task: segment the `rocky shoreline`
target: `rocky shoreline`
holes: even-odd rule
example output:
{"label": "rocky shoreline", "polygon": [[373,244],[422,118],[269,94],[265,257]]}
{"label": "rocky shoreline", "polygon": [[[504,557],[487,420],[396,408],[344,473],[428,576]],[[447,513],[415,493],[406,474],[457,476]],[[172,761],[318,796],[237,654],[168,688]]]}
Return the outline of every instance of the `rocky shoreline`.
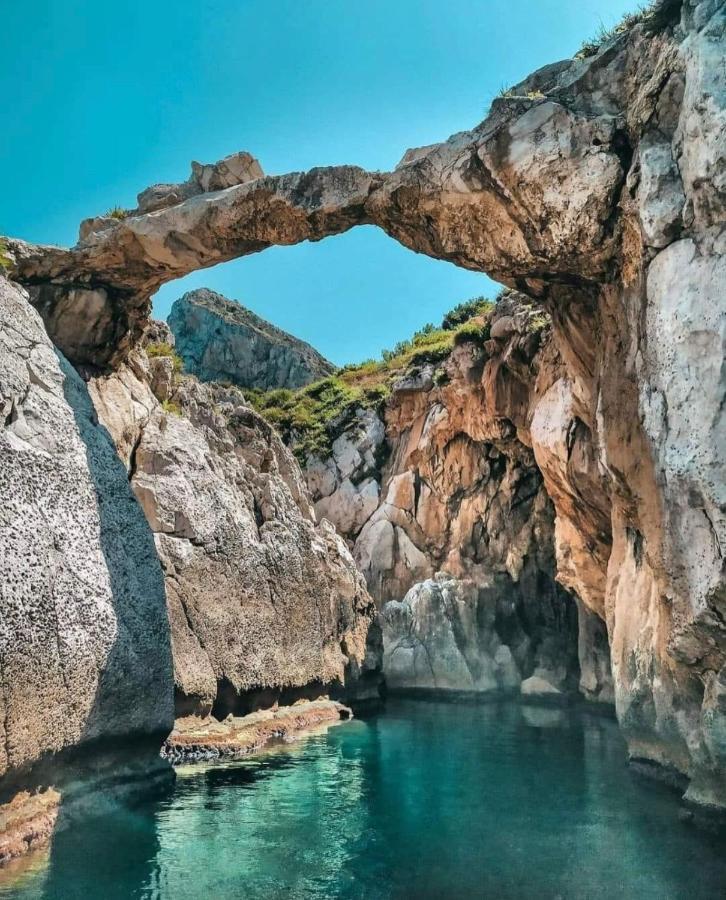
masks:
{"label": "rocky shoreline", "polygon": [[53,835],[60,808],[61,796],[54,788],[49,788],[33,795],[28,791],[23,791],[15,795],[10,802],[0,806],[0,868],[30,852],[46,847]]}

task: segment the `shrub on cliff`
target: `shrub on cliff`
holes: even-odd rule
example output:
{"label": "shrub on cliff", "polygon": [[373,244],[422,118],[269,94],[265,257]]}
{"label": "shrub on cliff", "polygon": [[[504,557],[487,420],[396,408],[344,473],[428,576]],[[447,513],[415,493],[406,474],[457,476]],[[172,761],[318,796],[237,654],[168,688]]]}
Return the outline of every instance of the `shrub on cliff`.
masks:
{"label": "shrub on cliff", "polygon": [[454,345],[459,346],[467,342],[482,343],[489,340],[491,328],[489,321],[480,321],[468,322],[459,328],[454,335]]}
{"label": "shrub on cliff", "polygon": [[638,25],[642,24],[649,33],[656,33],[678,22],[682,5],[682,0],[655,0],[641,7],[634,12],[625,14],[621,20],[611,28],[607,28],[601,23],[597,33],[592,39],[584,41],[576,55],[576,59],[584,59],[596,55],[603,45],[615,37],[625,34]]}
{"label": "shrub on cliff", "polygon": [[129,216],[129,211],[119,206],[115,206],[106,211],[105,216],[108,217],[119,220],[123,220]]}
{"label": "shrub on cliff", "polygon": [[278,389],[266,392],[254,389],[246,389],[245,395],[248,401],[257,411],[280,431],[285,441],[293,444],[295,454],[302,460],[312,453],[328,454],[333,440],[329,425],[346,417],[357,406],[377,405],[381,398],[377,395],[367,396],[366,390],[347,383],[338,376],[333,375],[298,390]]}
{"label": "shrub on cliff", "polygon": [[4,240],[0,239],[0,271],[9,269],[11,265],[11,261],[7,255],[7,245]]}
{"label": "shrub on cliff", "polygon": [[495,304],[487,298],[481,296],[461,303],[456,306],[445,315],[442,321],[441,329],[449,331],[456,329],[474,317],[486,314],[492,310]]}
{"label": "shrub on cliff", "polygon": [[177,375],[183,371],[183,361],[181,357],[169,343],[165,342],[152,343],[146,347],[146,353],[149,358],[162,357],[168,357],[172,358],[173,370]]}

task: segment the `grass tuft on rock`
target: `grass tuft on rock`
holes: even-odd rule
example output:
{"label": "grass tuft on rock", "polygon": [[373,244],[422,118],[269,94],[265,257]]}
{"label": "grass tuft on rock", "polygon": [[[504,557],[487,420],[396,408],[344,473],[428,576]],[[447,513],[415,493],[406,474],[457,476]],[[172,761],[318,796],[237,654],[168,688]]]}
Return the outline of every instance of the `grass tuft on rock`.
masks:
{"label": "grass tuft on rock", "polygon": [[145,348],[148,358],[166,357],[170,357],[172,361],[173,370],[175,374],[179,374],[183,372],[184,366],[183,359],[169,343],[165,342],[151,343]]}
{"label": "grass tuft on rock", "polygon": [[642,24],[648,33],[652,34],[657,33],[678,22],[682,5],[682,0],[652,0],[652,2],[640,7],[634,12],[625,14],[621,20],[611,28],[607,28],[601,23],[595,36],[582,44],[579,50],[575,55],[575,59],[583,59],[595,56],[604,45],[613,38],[627,33],[636,26]]}
{"label": "grass tuft on rock", "polygon": [[7,249],[8,250],[6,241],[4,239],[0,239],[0,270],[3,271],[10,270],[12,263],[7,253]]}
{"label": "grass tuft on rock", "polygon": [[130,212],[124,208],[117,206],[115,206],[106,211],[104,215],[105,217],[109,217],[118,220],[122,220],[130,216]]}

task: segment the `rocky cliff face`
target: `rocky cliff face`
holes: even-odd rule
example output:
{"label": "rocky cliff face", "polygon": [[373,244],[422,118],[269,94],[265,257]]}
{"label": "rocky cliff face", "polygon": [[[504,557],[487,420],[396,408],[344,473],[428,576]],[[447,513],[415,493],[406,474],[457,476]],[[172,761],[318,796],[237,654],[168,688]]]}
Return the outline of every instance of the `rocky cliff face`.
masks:
{"label": "rocky cliff face", "polygon": [[143,325],[151,292],[161,283],[191,270],[270,246],[323,237],[360,224],[377,224],[408,247],[490,274],[547,307],[565,370],[532,422],[532,450],[555,508],[558,571],[588,609],[606,621],[611,649],[617,714],[633,756],[678,770],[690,780],[687,798],[700,803],[726,806],[726,657],[723,554],[725,534],[723,309],[726,103],[723,50],[726,13],[721,0],[664,0],[656,15],[608,41],[591,57],[546,66],[494,103],[484,123],[441,144],[409,152],[392,174],[371,174],[349,166],[259,179],[129,217],[66,251],[9,241],[14,276],[28,285],[53,337],[75,359],[106,366],[120,359]]}
{"label": "rocky cliff face", "polygon": [[[224,716],[353,685],[359,680],[372,604],[346,546],[328,523],[316,526],[298,464],[268,424],[251,410],[237,389],[205,385],[175,372],[167,326],[150,325],[140,346],[114,374],[85,381],[48,339],[41,319],[23,290],[0,276],[0,672],[0,863],[42,844],[77,811],[99,806],[169,779],[173,774],[158,752],[177,715]],[[36,796],[24,788],[48,788]]]}
{"label": "rocky cliff face", "polygon": [[[413,366],[393,378],[389,395],[377,411],[360,409],[341,425],[330,422],[332,454],[328,457],[310,456],[304,469],[318,516],[328,518],[345,535],[380,609],[384,644],[383,667],[388,687],[488,691],[530,691],[534,685],[554,693],[578,688],[577,613],[574,599],[556,583],[554,512],[532,452],[529,424],[533,402],[556,378],[563,365],[552,345],[548,320],[521,294],[512,293],[500,301],[483,331],[460,335],[445,360]],[[607,668],[588,694],[594,699],[613,700]]]}
{"label": "rocky cliff face", "polygon": [[148,740],[155,750],[173,722],[172,660],[162,572],[151,531],[129,485],[126,471],[107,432],[99,423],[85,383],[51,343],[26,293],[0,276],[0,539],[0,768],[4,793],[13,786],[16,777],[44,755],[101,739]]}
{"label": "rocky cliff face", "polygon": [[239,304],[203,287],[186,293],[173,304],[169,319],[169,325],[175,337],[177,351],[184,362],[185,370],[204,381],[228,382],[242,387],[263,389],[282,388],[297,388],[331,374],[335,368],[308,344],[273,326]]}
{"label": "rocky cliff face", "polygon": [[[174,665],[177,714],[240,714],[277,698],[292,699],[309,687],[341,689],[359,675],[372,606],[363,582],[346,547],[328,523],[316,525],[299,466],[273,429],[245,404],[243,395],[234,388],[202,384],[192,377],[175,375],[171,356],[149,355],[139,348],[116,373],[91,380],[90,391],[101,421],[105,423],[128,467],[131,487],[147,517],[164,571]],[[155,323],[145,336],[148,351],[174,343],[166,327]]]}

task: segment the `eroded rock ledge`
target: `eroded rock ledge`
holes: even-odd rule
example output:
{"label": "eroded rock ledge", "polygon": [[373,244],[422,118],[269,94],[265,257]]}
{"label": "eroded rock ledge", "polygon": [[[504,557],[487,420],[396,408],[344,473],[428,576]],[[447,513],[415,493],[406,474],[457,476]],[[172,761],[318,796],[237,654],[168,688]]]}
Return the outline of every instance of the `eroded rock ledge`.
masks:
{"label": "eroded rock ledge", "polygon": [[353,714],[349,707],[325,698],[310,701],[300,701],[293,705],[261,710],[239,717],[230,716],[221,722],[211,718],[202,721],[196,717],[178,720],[162,748],[162,755],[176,765],[185,762],[241,757],[252,754],[275,742],[288,742],[308,731],[323,725],[335,724],[352,718]]}

